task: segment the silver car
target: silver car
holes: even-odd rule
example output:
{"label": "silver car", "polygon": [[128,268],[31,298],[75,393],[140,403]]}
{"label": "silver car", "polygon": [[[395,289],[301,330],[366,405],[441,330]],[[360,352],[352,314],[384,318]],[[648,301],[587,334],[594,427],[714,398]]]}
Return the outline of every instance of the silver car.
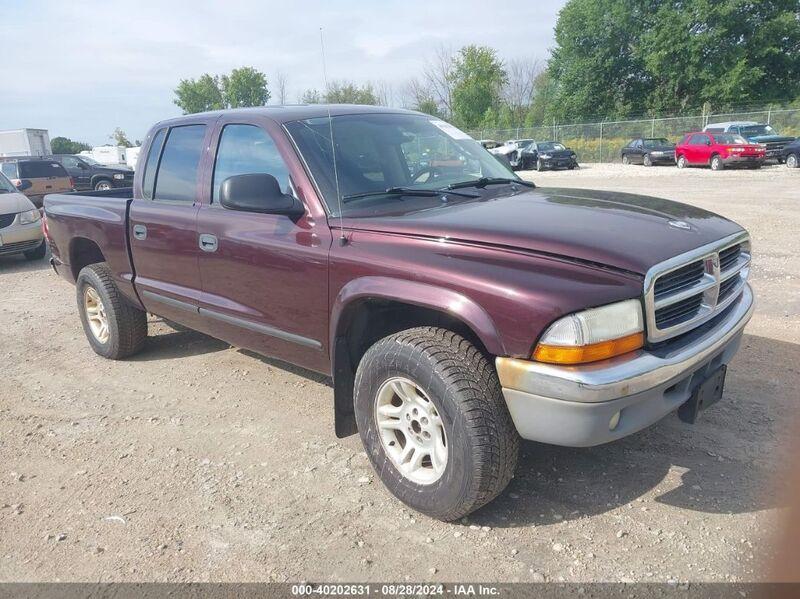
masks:
{"label": "silver car", "polygon": [[27,260],[38,260],[44,258],[47,250],[41,226],[41,214],[31,201],[14,186],[4,174],[0,173],[0,256],[23,253]]}

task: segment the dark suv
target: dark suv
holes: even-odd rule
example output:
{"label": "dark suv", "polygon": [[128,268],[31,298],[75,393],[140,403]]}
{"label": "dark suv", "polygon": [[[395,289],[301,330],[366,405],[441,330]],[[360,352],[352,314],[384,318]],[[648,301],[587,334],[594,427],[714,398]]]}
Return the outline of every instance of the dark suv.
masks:
{"label": "dark suv", "polygon": [[77,190],[85,190],[92,189],[100,191],[115,188],[121,188],[132,187],[133,183],[134,171],[128,168],[114,167],[104,165],[87,156],[62,154],[53,156],[52,159],[62,164],[74,181]]}

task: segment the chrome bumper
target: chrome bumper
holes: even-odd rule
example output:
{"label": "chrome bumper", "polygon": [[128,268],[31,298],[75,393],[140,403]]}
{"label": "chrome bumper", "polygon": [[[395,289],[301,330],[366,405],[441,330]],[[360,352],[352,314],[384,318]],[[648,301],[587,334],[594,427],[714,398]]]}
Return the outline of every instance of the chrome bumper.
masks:
{"label": "chrome bumper", "polygon": [[[739,299],[713,328],[702,333],[687,333],[688,340],[675,349],[656,352],[641,350],[635,354],[587,365],[566,367],[510,358],[496,358],[496,367],[506,401],[517,428],[523,438],[563,445],[576,446],[594,445],[617,439],[650,425],[688,400],[694,387],[713,369],[729,362],[738,348],[743,329],[755,310],[751,287],[746,283]],[[619,412],[619,423],[611,425]]]}

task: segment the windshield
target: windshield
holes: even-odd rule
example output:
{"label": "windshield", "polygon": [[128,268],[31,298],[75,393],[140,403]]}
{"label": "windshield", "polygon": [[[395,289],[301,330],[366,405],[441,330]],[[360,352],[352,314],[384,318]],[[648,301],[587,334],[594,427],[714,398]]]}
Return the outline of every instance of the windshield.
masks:
{"label": "windshield", "polygon": [[13,184],[9,180],[5,175],[0,172],[0,193],[10,193],[18,191]]}
{"label": "windshield", "polygon": [[741,135],[733,134],[715,134],[714,137],[718,144],[748,144],[747,140],[744,139]]}
{"label": "windshield", "polygon": [[[488,178],[504,178],[519,180],[516,175],[472,138],[446,122],[422,115],[382,113],[334,116],[329,122],[328,116],[287,123],[286,127],[313,175],[331,215],[339,215],[336,189],[337,177],[342,200],[341,213],[352,216],[363,214],[367,204],[371,214],[391,211],[399,201],[407,200],[403,194],[380,193],[395,188],[414,190],[441,190],[451,184]],[[431,206],[442,203],[439,193],[426,198],[414,197],[414,201]],[[334,171],[334,157],[331,152],[331,127],[336,146]]]}
{"label": "windshield", "polygon": [[777,135],[777,132],[769,125],[754,125],[748,126],[740,127],[740,133],[745,136],[754,136]]}
{"label": "windshield", "polygon": [[90,157],[83,155],[78,155],[77,157],[85,162],[90,165],[99,165],[102,163],[100,163],[96,160]]}
{"label": "windshield", "polygon": [[544,142],[538,144],[538,152],[544,152],[561,151],[566,150],[565,146],[560,143],[554,142]]}
{"label": "windshield", "polygon": [[648,139],[643,140],[643,144],[645,148],[652,148],[664,146],[672,146],[669,141],[665,138],[654,138]]}

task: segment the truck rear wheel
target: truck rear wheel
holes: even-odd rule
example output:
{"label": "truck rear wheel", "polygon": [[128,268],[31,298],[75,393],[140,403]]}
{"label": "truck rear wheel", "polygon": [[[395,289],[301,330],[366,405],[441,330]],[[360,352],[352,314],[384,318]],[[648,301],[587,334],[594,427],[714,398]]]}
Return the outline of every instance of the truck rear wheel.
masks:
{"label": "truck rear wheel", "polygon": [[466,339],[448,330],[431,327],[422,327],[404,331],[377,341],[364,355],[358,367],[355,382],[355,411],[360,436],[373,467],[387,488],[399,499],[410,507],[431,517],[447,521],[455,520],[483,506],[501,493],[513,476],[517,461],[519,438],[506,406],[494,368],[484,355]]}
{"label": "truck rear wheel", "polygon": [[77,281],[77,300],[81,321],[87,338],[92,348],[98,355],[110,359],[122,359],[139,351],[144,344],[147,334],[147,320],[146,313],[131,305],[119,292],[108,267],[104,262],[87,266],[80,271]]}

